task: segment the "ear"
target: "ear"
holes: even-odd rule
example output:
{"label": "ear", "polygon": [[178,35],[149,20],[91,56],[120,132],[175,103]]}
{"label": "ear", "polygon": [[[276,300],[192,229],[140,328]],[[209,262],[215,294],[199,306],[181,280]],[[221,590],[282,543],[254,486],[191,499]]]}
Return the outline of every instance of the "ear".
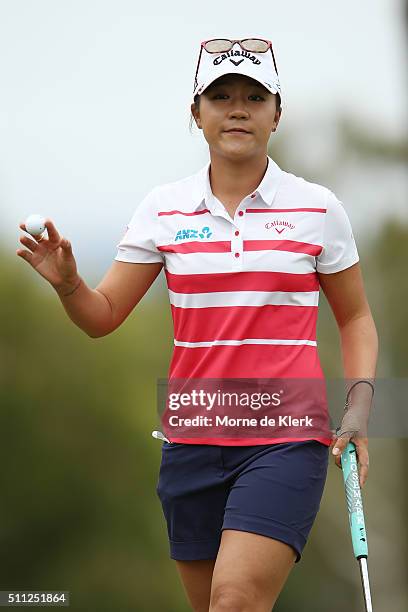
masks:
{"label": "ear", "polygon": [[193,116],[197,126],[200,129],[202,129],[199,111],[196,108],[196,106],[194,102],[191,105],[191,112]]}
{"label": "ear", "polygon": [[275,115],[274,120],[272,131],[274,132],[276,131],[281,117],[282,111],[276,111]]}

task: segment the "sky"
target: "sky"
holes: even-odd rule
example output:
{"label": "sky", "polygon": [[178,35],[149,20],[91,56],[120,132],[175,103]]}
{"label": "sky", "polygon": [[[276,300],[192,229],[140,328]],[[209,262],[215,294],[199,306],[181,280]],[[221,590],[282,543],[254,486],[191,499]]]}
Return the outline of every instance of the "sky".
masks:
{"label": "sky", "polygon": [[[52,218],[60,232],[71,240],[80,271],[103,275],[116,253],[116,247],[137,204],[156,185],[184,178],[200,169],[208,160],[208,148],[200,131],[188,129],[192,87],[200,41],[216,36],[239,38],[253,35],[272,40],[282,88],[283,112],[279,128],[281,138],[297,129],[300,154],[318,166],[324,161],[325,139],[332,139],[329,129],[318,134],[324,146],[319,149],[309,125],[328,125],[339,112],[349,112],[361,126],[390,137],[407,130],[407,87],[402,5],[399,0],[344,0],[340,2],[288,0],[284,2],[236,0],[232,3],[213,0],[197,3],[184,1],[139,3],[133,0],[0,0],[0,208],[2,212],[1,237],[11,255],[19,246],[19,222],[35,212]],[[357,224],[364,214],[350,214]]]}

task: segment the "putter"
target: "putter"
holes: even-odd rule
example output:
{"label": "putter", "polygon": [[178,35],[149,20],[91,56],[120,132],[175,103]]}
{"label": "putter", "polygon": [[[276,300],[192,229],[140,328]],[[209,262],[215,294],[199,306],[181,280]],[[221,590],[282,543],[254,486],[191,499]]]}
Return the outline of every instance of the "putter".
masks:
{"label": "putter", "polygon": [[345,487],[351,534],[354,555],[359,563],[366,612],[372,612],[372,606],[367,563],[368,549],[361,490],[360,488],[356,448],[353,442],[349,442],[341,456],[341,464]]}

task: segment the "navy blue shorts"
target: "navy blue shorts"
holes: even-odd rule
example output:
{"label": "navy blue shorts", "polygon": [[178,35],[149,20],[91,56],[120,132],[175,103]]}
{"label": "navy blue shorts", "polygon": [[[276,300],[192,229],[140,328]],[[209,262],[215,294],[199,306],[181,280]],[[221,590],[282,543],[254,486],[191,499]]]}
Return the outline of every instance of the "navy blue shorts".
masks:
{"label": "navy blue shorts", "polygon": [[291,546],[296,552],[298,562],[319,509],[327,474],[329,447],[313,440],[286,443],[249,446],[226,446],[174,443],[163,442],[162,457],[157,488],[167,526],[171,558],[177,560],[215,559],[219,548],[223,528],[252,532],[279,540]]}

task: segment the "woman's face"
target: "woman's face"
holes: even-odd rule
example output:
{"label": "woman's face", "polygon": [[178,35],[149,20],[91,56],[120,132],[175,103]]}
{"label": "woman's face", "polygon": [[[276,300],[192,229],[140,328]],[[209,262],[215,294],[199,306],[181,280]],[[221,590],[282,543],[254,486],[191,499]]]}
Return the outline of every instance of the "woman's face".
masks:
{"label": "woman's face", "polygon": [[[271,93],[258,82],[244,75],[226,74],[215,81],[201,94],[198,112],[192,103],[191,110],[198,127],[202,129],[211,151],[223,157],[234,159],[245,159],[261,154],[266,154],[268,141],[272,130],[278,125],[281,113],[276,109],[277,96]],[[233,131],[235,127],[246,132]]]}

